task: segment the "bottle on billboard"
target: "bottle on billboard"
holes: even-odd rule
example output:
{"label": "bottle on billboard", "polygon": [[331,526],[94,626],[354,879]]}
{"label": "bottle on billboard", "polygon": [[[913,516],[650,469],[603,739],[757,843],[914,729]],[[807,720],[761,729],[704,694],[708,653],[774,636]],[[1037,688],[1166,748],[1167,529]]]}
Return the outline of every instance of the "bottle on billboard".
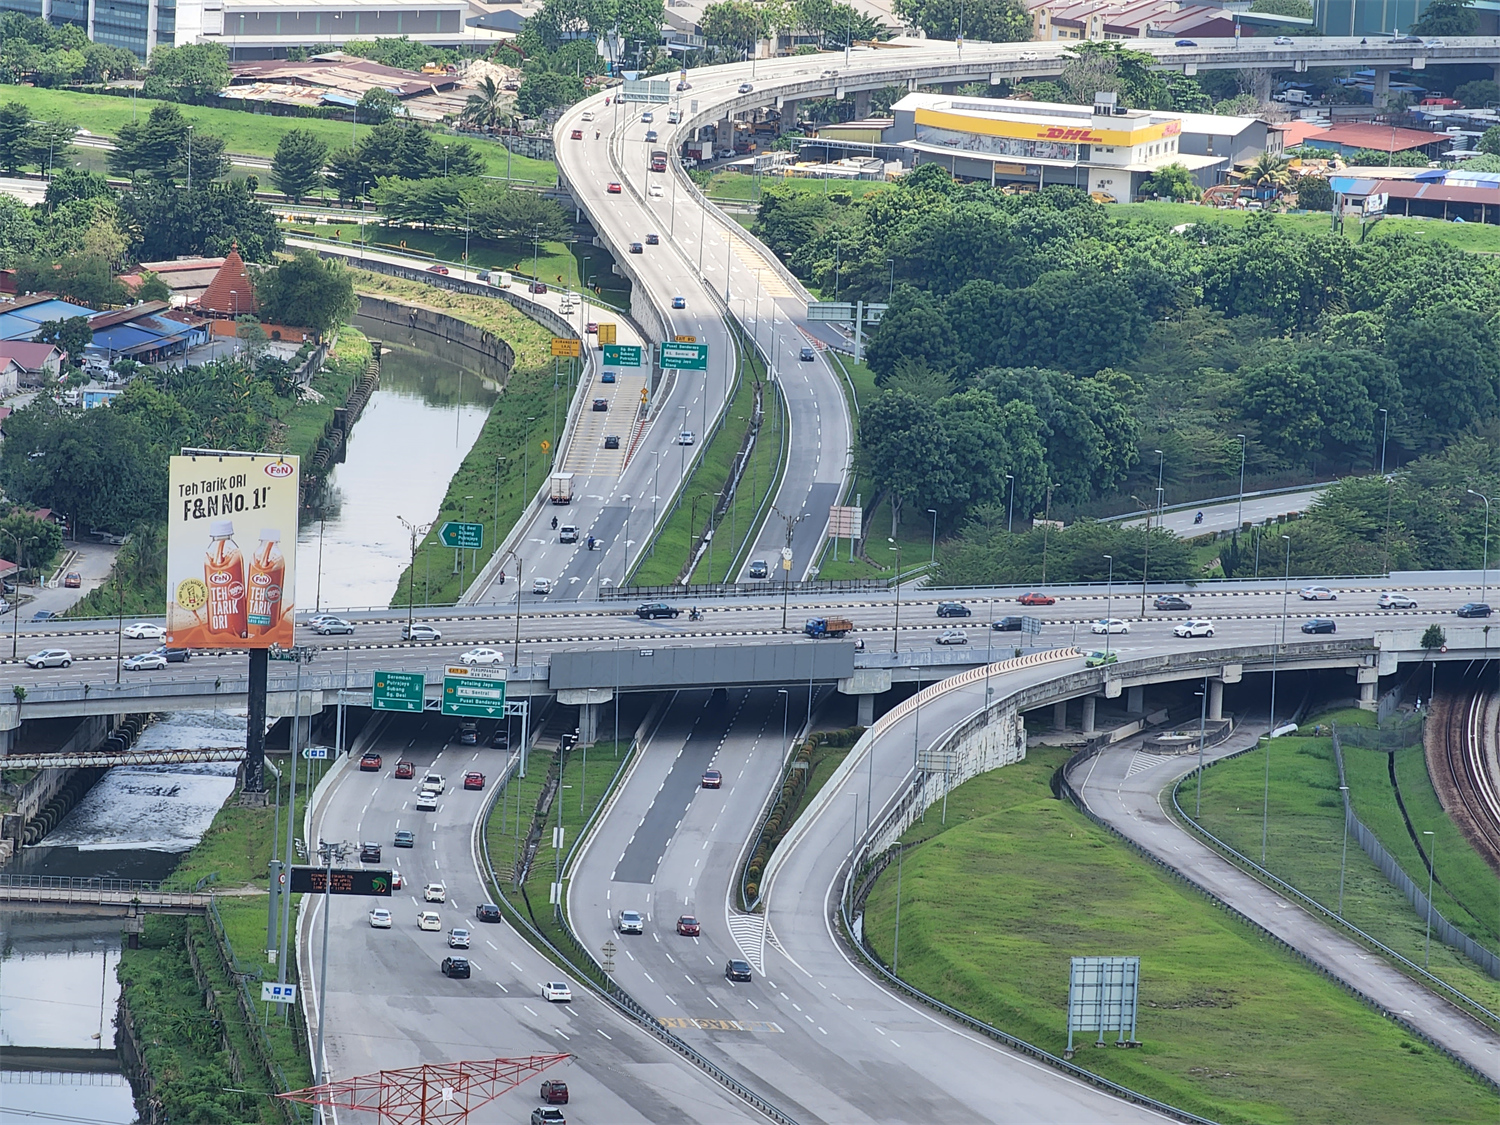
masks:
{"label": "bottle on billboard", "polygon": [[246,597],[243,555],[233,539],[233,522],[229,520],[214,520],[210,526],[210,543],[204,562],[205,581],[208,589],[207,603],[209,632],[242,638],[248,636]]}
{"label": "bottle on billboard", "polygon": [[247,623],[258,634],[270,633],[280,620],[285,578],[286,561],[280,550],[281,533],[278,529],[267,528],[260,531],[260,543],[252,557],[248,572],[248,596]]}

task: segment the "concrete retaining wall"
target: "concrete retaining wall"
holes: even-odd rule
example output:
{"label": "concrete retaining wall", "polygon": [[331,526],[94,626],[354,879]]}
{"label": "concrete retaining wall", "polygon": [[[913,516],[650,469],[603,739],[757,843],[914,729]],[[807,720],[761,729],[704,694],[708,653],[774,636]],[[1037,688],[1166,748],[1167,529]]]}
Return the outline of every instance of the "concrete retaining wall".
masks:
{"label": "concrete retaining wall", "polygon": [[[412,334],[419,332],[451,345],[457,354],[437,357],[491,374],[503,385],[514,363],[514,352],[507,342],[484,329],[442,312],[361,294],[359,316],[389,327],[388,341],[427,344],[426,340],[411,340]],[[381,263],[367,263],[366,268]]]}

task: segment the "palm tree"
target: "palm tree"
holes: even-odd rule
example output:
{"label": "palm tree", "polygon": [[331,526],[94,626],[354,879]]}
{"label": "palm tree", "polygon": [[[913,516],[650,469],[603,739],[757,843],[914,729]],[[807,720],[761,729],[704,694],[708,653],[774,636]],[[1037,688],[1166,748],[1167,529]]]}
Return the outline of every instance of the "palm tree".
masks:
{"label": "palm tree", "polygon": [[1255,160],[1246,171],[1245,177],[1254,187],[1262,189],[1271,188],[1282,190],[1288,188],[1291,181],[1290,160],[1263,151]]}
{"label": "palm tree", "polygon": [[477,93],[470,95],[461,114],[461,123],[482,131],[490,131],[503,122],[504,114],[502,103],[506,92],[489,75],[481,80]]}

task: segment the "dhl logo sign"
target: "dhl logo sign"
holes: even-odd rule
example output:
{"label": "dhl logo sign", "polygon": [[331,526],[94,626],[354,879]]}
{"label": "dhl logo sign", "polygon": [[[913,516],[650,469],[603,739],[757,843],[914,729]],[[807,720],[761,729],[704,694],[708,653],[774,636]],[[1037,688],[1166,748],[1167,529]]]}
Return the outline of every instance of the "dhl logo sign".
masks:
{"label": "dhl logo sign", "polygon": [[1038,139],[1085,143],[1098,143],[1101,139],[1088,128],[1071,128],[1056,126],[1050,126],[1038,132]]}

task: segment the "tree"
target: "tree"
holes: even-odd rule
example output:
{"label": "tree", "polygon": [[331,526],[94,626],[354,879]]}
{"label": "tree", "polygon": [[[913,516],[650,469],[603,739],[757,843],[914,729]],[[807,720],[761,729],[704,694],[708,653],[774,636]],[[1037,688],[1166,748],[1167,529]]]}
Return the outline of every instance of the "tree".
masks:
{"label": "tree", "polygon": [[503,125],[508,117],[508,93],[490,76],[486,75],[481,79],[476,93],[469,95],[461,115],[461,123],[470,128],[485,131],[491,131]]}
{"label": "tree", "polygon": [[21,258],[29,256],[35,248],[40,236],[32,211],[12,196],[0,194],[0,268],[13,268]]}
{"label": "tree", "polygon": [[1253,117],[1259,113],[1261,103],[1259,97],[1252,93],[1240,93],[1231,98],[1219,101],[1213,105],[1213,113],[1217,115],[1230,116],[1244,116]]}
{"label": "tree", "polygon": [[1025,5],[1018,0],[895,0],[894,12],[909,25],[920,28],[929,38],[955,40],[961,34],[968,40],[988,42],[1025,42],[1032,38],[1032,22]]}
{"label": "tree", "polygon": [[45,208],[50,211],[67,202],[95,199],[104,199],[113,201],[117,195],[105,176],[97,172],[85,171],[68,166],[58,168],[48,182],[44,202]]}
{"label": "tree", "polygon": [[64,319],[43,322],[33,342],[55,344],[66,352],[69,362],[75,364],[79,363],[88,344],[92,342],[93,336],[87,316],[77,316]]}
{"label": "tree", "polygon": [[258,299],[261,313],[268,322],[309,328],[321,336],[352,318],[359,307],[351,276],[341,263],[323,260],[310,251],[303,250],[289,261],[282,261],[276,269],[261,276],[258,286]]}
{"label": "tree", "polygon": [[23,260],[17,267],[16,282],[19,291],[48,291],[96,308],[123,305],[129,301],[129,291],[114,275],[113,264],[104,255],[88,253],[74,253],[60,259],[46,258]]}
{"label": "tree", "polygon": [[1446,634],[1440,625],[1433,623],[1425,629],[1419,643],[1423,649],[1429,651],[1442,648],[1446,643]]}
{"label": "tree", "polygon": [[920,500],[925,507],[940,499],[946,502],[951,476],[946,436],[938,423],[934,408],[902,392],[885,392],[875,397],[861,413],[854,460],[859,472],[891,496],[892,534],[898,529],[901,511],[906,502]]}
{"label": "tree", "polygon": [[518,190],[490,181],[473,181],[460,187],[461,198],[469,207],[468,217],[473,231],[492,238],[524,238],[539,232],[542,239],[558,239],[567,237],[571,229],[570,216],[555,202],[544,198],[537,193]]}
{"label": "tree", "polygon": [[163,178],[186,177],[189,152],[191,148],[192,174],[195,186],[223,176],[229,168],[222,137],[193,130],[190,136],[189,124],[175,104],[165,103],[154,107],[145,122],[122,124],[117,131],[116,148],[108,154],[109,169],[116,174],[133,177],[139,174]]}
{"label": "tree", "polygon": [[1416,415],[1411,426],[1429,443],[1434,444],[1474,423],[1494,419],[1500,398],[1500,352],[1487,315],[1448,301],[1416,314],[1391,321],[1387,331],[1387,354],[1395,363],[1406,402]]}
{"label": "tree", "polygon": [[1300,465],[1329,454],[1345,464],[1356,461],[1365,464],[1375,433],[1377,402],[1395,410],[1401,390],[1389,363],[1378,356],[1363,352],[1314,348],[1268,363],[1248,368],[1239,374],[1245,401],[1245,416],[1259,427],[1261,443],[1279,455],[1287,465]]}
{"label": "tree", "polygon": [[950,369],[959,353],[959,340],[942,308],[926,294],[903,284],[891,300],[890,307],[871,336],[865,362],[877,374],[877,382],[894,373],[899,362],[904,360],[917,361],[934,370],[944,372]]}
{"label": "tree", "polygon": [[1346,163],[1356,166],[1397,167],[1426,167],[1430,162],[1429,158],[1420,150],[1400,151],[1390,151],[1370,149],[1361,149],[1346,157]]}
{"label": "tree", "polygon": [[1249,9],[1252,13],[1281,15],[1294,18],[1311,20],[1315,17],[1313,7],[1309,0],[1253,0]]}
{"label": "tree", "polygon": [[1165,109],[1170,107],[1171,99],[1167,80],[1158,70],[1155,56],[1122,46],[1119,41],[1084,41],[1069,45],[1067,53],[1071,60],[1064,68],[1057,82],[1068,92],[1067,101],[1079,104],[1090,104],[1096,91],[1114,91],[1125,106],[1140,109]]}
{"label": "tree", "polygon": [[151,53],[148,74],[143,86],[143,93],[149,97],[164,98],[194,104],[212,104],[231,81],[227,49],[220,43],[188,44],[174,47],[159,46]]}
{"label": "tree", "polygon": [[1159,169],[1141,183],[1141,194],[1182,201],[1199,199],[1202,194],[1189,169],[1181,163],[1172,163]]}
{"label": "tree", "polygon": [[1331,212],[1334,202],[1334,194],[1328,180],[1322,177],[1311,175],[1304,175],[1296,183],[1298,207],[1305,211]]}
{"label": "tree", "polygon": [[1454,98],[1470,108],[1482,108],[1500,103],[1500,83],[1489,79],[1482,79],[1463,83],[1455,88],[1453,94]]}
{"label": "tree", "polygon": [[349,40],[341,48],[344,53],[370,59],[388,66],[419,72],[424,65],[435,64],[441,65],[457,63],[459,57],[456,51],[412,41],[408,35],[368,40]]}
{"label": "tree", "polygon": [[37,518],[17,507],[13,507],[0,521],[0,550],[6,557],[17,556],[12,560],[26,570],[47,564],[63,546],[62,528],[54,520]]}
{"label": "tree", "polygon": [[133,294],[136,300],[141,302],[158,301],[170,301],[173,294],[170,286],[155,273],[144,269],[140,274],[141,280],[135,289]]}
{"label": "tree", "polygon": [[363,94],[358,103],[358,110],[368,124],[377,125],[385,122],[397,116],[405,116],[405,111],[400,100],[396,95],[381,87],[372,87]]}
{"label": "tree", "polygon": [[0,106],[0,168],[15,176],[24,164],[31,163],[34,150],[34,128],[31,123],[31,113],[28,107],[20,102],[13,101]]}
{"label": "tree", "polygon": [[1426,37],[1451,36],[1462,37],[1478,34],[1479,16],[1472,6],[1472,0],[1431,0],[1415,23],[1408,30],[1408,34]]}
{"label": "tree", "polygon": [[328,145],[315,134],[308,130],[291,129],[281,138],[272,162],[271,178],[277,189],[295,203],[318,187],[321,181],[322,169],[328,154]]}
{"label": "tree", "polygon": [[1481,136],[1477,146],[1480,152],[1492,155],[1500,155],[1500,126],[1491,126]]}
{"label": "tree", "polygon": [[516,106],[518,111],[529,117],[540,117],[549,109],[565,107],[581,100],[585,92],[582,82],[576,77],[546,71],[526,75],[516,96]]}
{"label": "tree", "polygon": [[761,9],[749,0],[717,0],[705,6],[700,22],[704,35],[708,42],[722,48],[731,49],[738,53],[748,51],[750,47],[767,33],[766,19]]}
{"label": "tree", "polygon": [[1264,190],[1273,188],[1279,191],[1289,186],[1291,178],[1290,161],[1285,157],[1274,155],[1268,151],[1258,154],[1245,173],[1246,180],[1257,188]]}
{"label": "tree", "polygon": [[192,193],[155,180],[142,185],[122,199],[120,208],[131,237],[131,253],[137,260],[159,260],[188,255],[225,255],[234,246],[247,261],[266,261],[284,244],[283,234],[271,209],[251,196],[242,182],[200,184],[195,180]]}

